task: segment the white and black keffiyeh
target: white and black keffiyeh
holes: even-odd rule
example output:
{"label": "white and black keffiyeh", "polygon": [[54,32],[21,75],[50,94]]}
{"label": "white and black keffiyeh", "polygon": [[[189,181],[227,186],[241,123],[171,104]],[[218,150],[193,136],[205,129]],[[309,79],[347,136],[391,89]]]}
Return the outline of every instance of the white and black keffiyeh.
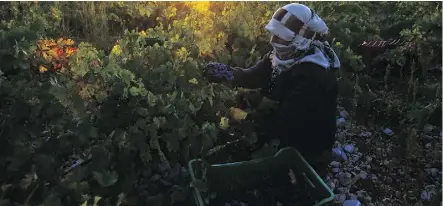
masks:
{"label": "white and black keffiyeh", "polygon": [[296,64],[304,62],[312,62],[326,69],[340,69],[340,62],[337,56],[324,37],[328,32],[328,28],[325,23],[315,12],[305,5],[296,3],[291,3],[281,8],[275,12],[271,20],[266,26],[265,28],[274,35],[291,43],[288,45],[284,45],[271,41],[271,43],[274,48],[273,54],[271,56],[274,72],[274,74],[279,74],[280,72],[289,70]]}

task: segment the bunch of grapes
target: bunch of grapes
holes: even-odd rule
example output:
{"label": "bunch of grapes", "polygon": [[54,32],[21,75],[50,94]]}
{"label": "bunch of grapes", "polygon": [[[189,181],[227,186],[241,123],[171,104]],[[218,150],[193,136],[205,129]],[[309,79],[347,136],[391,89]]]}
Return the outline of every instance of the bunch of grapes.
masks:
{"label": "bunch of grapes", "polygon": [[223,78],[229,81],[231,81],[234,79],[234,75],[227,65],[220,63],[215,62],[211,62],[207,64],[208,68],[209,68],[208,73],[213,75],[218,78],[222,79]]}

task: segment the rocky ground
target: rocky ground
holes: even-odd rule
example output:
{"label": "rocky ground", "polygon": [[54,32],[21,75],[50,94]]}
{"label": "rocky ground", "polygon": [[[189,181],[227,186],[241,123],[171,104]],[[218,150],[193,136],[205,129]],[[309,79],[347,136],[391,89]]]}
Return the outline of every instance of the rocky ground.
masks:
{"label": "rocky ground", "polygon": [[391,129],[384,127],[367,128],[355,125],[348,121],[346,112],[341,112],[342,118],[337,120],[338,125],[337,140],[333,152],[334,161],[330,162],[331,170],[325,180],[336,195],[334,205],[342,205],[347,200],[359,200],[357,201],[347,201],[344,205],[348,206],[361,204],[366,205],[428,205],[433,197],[437,194],[441,188],[442,181],[441,164],[442,146],[441,129],[431,125],[426,125],[425,130],[417,135],[399,134],[394,133]]}

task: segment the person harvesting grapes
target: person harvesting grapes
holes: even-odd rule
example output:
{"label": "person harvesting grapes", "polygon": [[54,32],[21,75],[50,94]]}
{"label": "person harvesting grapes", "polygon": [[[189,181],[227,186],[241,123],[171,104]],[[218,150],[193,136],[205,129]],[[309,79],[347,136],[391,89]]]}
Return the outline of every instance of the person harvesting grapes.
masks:
{"label": "person harvesting grapes", "polygon": [[[261,95],[254,95],[260,102],[264,97],[278,102],[277,106],[273,112],[266,116],[264,121],[261,121],[259,127],[263,135],[259,137],[259,142],[263,142],[273,138],[279,139],[282,147],[291,146],[299,150],[315,169],[323,170],[329,162],[324,160],[316,163],[323,155],[330,156],[335,139],[336,126],[337,82],[334,72],[340,68],[340,62],[337,56],[325,38],[328,32],[328,28],[323,20],[311,9],[303,4],[291,3],[277,10],[265,28],[271,33],[270,45],[274,48],[265,55],[260,61],[250,68],[232,68],[224,64],[212,62],[207,65],[207,76],[209,80],[214,82],[229,81],[233,86],[260,90]],[[243,94],[242,98],[248,96]]]}

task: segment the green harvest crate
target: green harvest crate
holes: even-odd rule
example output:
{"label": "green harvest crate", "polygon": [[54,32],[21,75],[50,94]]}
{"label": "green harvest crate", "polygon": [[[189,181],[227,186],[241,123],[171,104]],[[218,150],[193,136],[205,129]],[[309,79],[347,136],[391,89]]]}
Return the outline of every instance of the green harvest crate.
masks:
{"label": "green harvest crate", "polygon": [[[256,184],[260,184],[261,178],[266,174],[278,174],[276,172],[291,168],[296,176],[297,184],[302,180],[308,188],[309,194],[313,195],[315,202],[314,206],[319,206],[332,201],[335,197],[333,193],[325,183],[297,150],[291,147],[287,147],[279,150],[274,156],[254,160],[222,164],[216,164],[210,165],[201,159],[194,159],[190,161],[188,165],[191,177],[193,182],[201,182],[202,176],[206,176],[205,180],[207,184],[207,191],[219,194],[225,194],[232,193],[232,189],[246,187]],[[193,200],[195,206],[207,206],[204,201],[202,191],[194,185],[193,190]]]}

